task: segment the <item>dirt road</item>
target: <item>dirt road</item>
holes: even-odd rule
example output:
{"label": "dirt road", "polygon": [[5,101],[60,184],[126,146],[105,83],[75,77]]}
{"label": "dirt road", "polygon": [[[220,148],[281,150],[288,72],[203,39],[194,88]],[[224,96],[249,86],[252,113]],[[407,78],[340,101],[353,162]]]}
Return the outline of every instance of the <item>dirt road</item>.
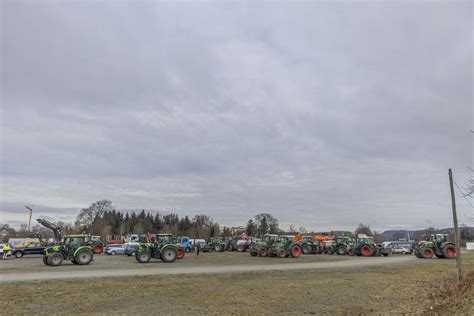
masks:
{"label": "dirt road", "polygon": [[[407,263],[414,264],[419,261],[413,256],[393,256],[391,257],[372,257],[368,258],[360,257],[353,257],[348,260],[338,261],[315,262],[303,263],[261,264],[257,265],[215,265],[179,267],[174,267],[170,264],[165,267],[142,269],[126,269],[104,270],[87,270],[59,271],[51,266],[49,271],[14,273],[0,275],[0,283],[11,282],[17,282],[41,280],[63,279],[86,278],[113,277],[161,275],[217,274],[264,271],[282,271],[306,269],[339,269],[356,268],[358,269],[371,266],[381,266],[405,264]],[[264,258],[267,260],[280,260],[276,258]]]}

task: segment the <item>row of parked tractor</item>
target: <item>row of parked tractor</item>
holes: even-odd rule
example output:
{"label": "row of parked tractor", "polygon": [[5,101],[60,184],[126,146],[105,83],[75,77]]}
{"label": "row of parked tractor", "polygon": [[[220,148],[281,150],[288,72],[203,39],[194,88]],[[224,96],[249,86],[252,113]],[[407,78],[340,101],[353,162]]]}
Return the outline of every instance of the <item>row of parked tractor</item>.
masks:
{"label": "row of parked tractor", "polygon": [[[378,244],[374,241],[374,237],[360,234],[355,236],[349,234],[337,236],[315,235],[311,234],[303,235],[286,235],[266,234],[260,239],[249,237],[238,239],[227,237],[220,237],[210,238],[207,242],[203,239],[193,239],[189,237],[176,237],[171,234],[161,234],[129,235],[125,244],[111,244],[107,245],[87,234],[80,234],[63,236],[59,226],[51,222],[39,219],[40,224],[53,230],[55,237],[55,242],[33,248],[31,253],[43,253],[43,263],[50,266],[59,266],[66,260],[78,265],[86,265],[93,261],[94,254],[102,253],[104,249],[107,254],[113,255],[123,253],[135,257],[139,263],[147,263],[153,258],[169,263],[184,258],[185,254],[192,251],[205,252],[221,252],[228,251],[249,252],[251,256],[288,258],[289,257],[297,258],[302,254],[318,254],[360,256],[368,257],[373,256],[387,256],[393,252],[393,248],[387,243]],[[407,253],[414,253],[415,257],[428,259],[434,257],[451,259],[456,257],[456,247],[454,243],[448,240],[448,234],[433,234],[426,236],[424,240],[413,246]],[[26,254],[28,248],[14,249],[15,256],[19,258]]]}

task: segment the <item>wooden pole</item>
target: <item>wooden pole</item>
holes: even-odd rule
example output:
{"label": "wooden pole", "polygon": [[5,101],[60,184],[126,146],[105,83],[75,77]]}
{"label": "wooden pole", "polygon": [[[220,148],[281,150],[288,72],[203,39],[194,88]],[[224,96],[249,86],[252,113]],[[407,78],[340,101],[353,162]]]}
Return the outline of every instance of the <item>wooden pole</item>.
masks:
{"label": "wooden pole", "polygon": [[452,170],[450,168],[448,172],[449,176],[449,177],[451,196],[453,219],[453,220],[455,236],[456,250],[456,258],[457,274],[457,278],[459,284],[463,279],[463,273],[461,261],[460,240],[460,234],[458,224],[456,208],[455,194],[454,191]]}

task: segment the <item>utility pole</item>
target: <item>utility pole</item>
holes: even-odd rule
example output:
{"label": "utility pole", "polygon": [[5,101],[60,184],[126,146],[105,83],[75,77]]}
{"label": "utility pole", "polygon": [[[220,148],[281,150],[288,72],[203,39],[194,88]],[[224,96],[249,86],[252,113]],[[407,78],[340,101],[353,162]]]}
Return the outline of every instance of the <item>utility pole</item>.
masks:
{"label": "utility pole", "polygon": [[460,240],[460,234],[459,230],[457,217],[456,206],[455,196],[453,182],[454,182],[453,178],[452,171],[450,168],[448,172],[449,176],[449,177],[451,196],[452,207],[453,219],[455,236],[456,250],[456,257],[457,275],[458,283],[460,283],[463,279],[463,274],[461,261]]}
{"label": "utility pole", "polygon": [[28,222],[27,231],[28,236],[27,236],[28,238],[30,234],[31,222],[33,209],[30,207],[25,205],[25,208],[29,210],[29,218]]}

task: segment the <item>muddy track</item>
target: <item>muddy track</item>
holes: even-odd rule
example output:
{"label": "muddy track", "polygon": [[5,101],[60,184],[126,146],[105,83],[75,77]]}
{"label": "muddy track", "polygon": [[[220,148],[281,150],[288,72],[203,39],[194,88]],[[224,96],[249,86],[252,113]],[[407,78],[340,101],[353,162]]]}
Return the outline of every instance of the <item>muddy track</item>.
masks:
{"label": "muddy track", "polygon": [[[308,269],[337,269],[360,268],[375,266],[380,266],[395,265],[418,262],[414,256],[402,256],[400,257],[381,257],[359,258],[352,258],[349,260],[329,262],[295,263],[264,265],[232,265],[220,266],[216,265],[210,266],[176,267],[157,268],[143,269],[98,270],[78,271],[54,271],[54,267],[49,271],[45,272],[15,273],[0,275],[0,283],[11,282],[19,282],[43,280],[51,280],[85,278],[118,277],[135,276],[162,275],[216,274],[267,271],[282,271]],[[279,260],[274,258],[268,258],[268,260]]]}

